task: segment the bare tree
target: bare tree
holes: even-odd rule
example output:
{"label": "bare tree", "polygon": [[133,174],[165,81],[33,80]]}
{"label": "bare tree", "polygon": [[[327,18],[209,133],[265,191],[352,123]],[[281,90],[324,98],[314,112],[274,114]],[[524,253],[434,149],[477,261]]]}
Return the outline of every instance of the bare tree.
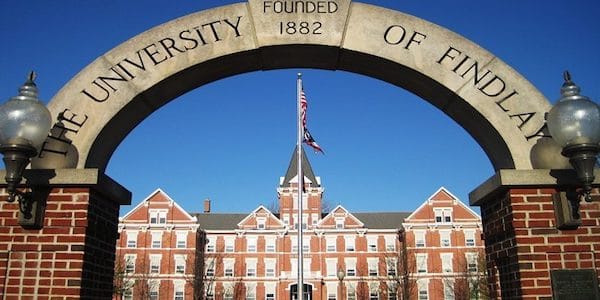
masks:
{"label": "bare tree", "polygon": [[126,268],[132,264],[131,259],[123,257],[121,260],[118,255],[115,264],[115,268],[113,280],[113,298],[119,299],[129,291],[131,291],[136,281],[132,278],[132,272]]}
{"label": "bare tree", "polygon": [[415,251],[409,251],[406,242],[405,232],[403,230],[400,234],[400,241],[401,246],[397,253],[394,253],[392,257],[396,257],[397,269],[396,276],[390,276],[390,281],[396,282],[397,294],[399,299],[408,300],[413,298],[417,291],[417,280],[418,268],[415,253]]}
{"label": "bare tree", "polygon": [[464,256],[459,257],[454,261],[459,265],[454,269],[458,271],[443,278],[444,289],[448,292],[453,293],[456,300],[485,300],[490,299],[490,292],[488,286],[488,277],[485,259],[482,249],[474,252],[469,252]]}
{"label": "bare tree", "polygon": [[330,213],[336,206],[334,203],[327,199],[321,199],[321,212],[324,213]]}

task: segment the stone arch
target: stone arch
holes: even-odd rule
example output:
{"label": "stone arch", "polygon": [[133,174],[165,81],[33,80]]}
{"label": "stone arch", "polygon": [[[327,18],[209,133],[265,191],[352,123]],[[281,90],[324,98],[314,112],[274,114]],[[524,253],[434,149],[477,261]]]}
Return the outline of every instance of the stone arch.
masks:
{"label": "stone arch", "polygon": [[380,79],[410,91],[436,106],[469,132],[485,151],[496,169],[532,169],[530,152],[537,141],[546,134],[544,116],[551,106],[535,87],[505,63],[474,43],[446,29],[418,18],[388,9],[347,0],[323,2],[322,6],[310,6],[308,1],[301,6],[290,7],[292,13],[281,13],[280,1],[251,0],[247,3],[234,4],[199,12],[165,23],[128,40],[95,60],[65,85],[50,102],[49,107],[57,122],[34,164],[35,168],[96,168],[104,170],[114,150],[129,132],[150,114],[176,97],[201,85],[233,75],[252,71],[299,67],[349,71]]}

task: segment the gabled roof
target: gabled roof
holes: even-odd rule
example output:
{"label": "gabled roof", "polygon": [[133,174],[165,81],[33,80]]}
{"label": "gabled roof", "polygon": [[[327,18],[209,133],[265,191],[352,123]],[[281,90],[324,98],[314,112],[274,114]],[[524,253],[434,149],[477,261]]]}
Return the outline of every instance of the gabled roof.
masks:
{"label": "gabled roof", "polygon": [[406,218],[409,221],[422,212],[423,209],[429,205],[431,205],[435,202],[452,202],[452,205],[458,206],[462,208],[475,219],[481,220],[481,217],[474,211],[461,201],[444,187],[442,186],[435,192]]}
{"label": "gabled roof", "polygon": [[325,223],[330,219],[335,217],[335,214],[339,214],[340,212],[346,215],[344,217],[348,217],[354,220],[358,226],[363,227],[364,227],[364,223],[346,209],[342,206],[341,205],[337,205],[334,209],[332,209],[330,213],[325,216],[317,225],[317,227],[320,226]]}
{"label": "gabled roof", "polygon": [[178,209],[184,216],[192,221],[197,221],[195,217],[191,215],[184,209],[180,206],[166,193],[162,189],[158,188],[127,213],[122,217],[119,218],[120,222],[126,220],[133,214],[150,201],[160,198],[162,198],[170,204],[172,204],[174,208]]}
{"label": "gabled roof", "polygon": [[258,207],[238,223],[237,226],[243,226],[245,222],[246,222],[252,218],[256,217],[256,214],[262,211],[266,212],[268,216],[273,218],[274,219],[282,226],[284,226],[283,222],[268,209],[262,205]]}
{"label": "gabled roof", "polygon": [[[293,154],[285,176],[282,181],[280,187],[290,187],[290,181],[297,176],[298,147],[296,146],[293,152]],[[302,166],[302,170],[304,177],[308,179],[312,184],[314,186],[320,186],[320,182],[319,184],[306,155],[306,151],[302,147],[302,161],[301,159]]]}

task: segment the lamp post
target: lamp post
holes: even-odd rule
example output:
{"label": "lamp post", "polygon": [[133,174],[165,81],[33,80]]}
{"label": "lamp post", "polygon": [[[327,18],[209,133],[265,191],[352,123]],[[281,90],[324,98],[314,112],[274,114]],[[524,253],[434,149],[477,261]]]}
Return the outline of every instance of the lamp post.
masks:
{"label": "lamp post", "polygon": [[345,277],[345,270],[341,267],[340,267],[337,272],[337,277],[340,283],[339,293],[340,297],[340,300],[343,300],[343,280]]}
{"label": "lamp post", "polygon": [[31,71],[27,80],[19,89],[19,94],[11,98],[0,107],[0,153],[2,153],[6,171],[5,179],[7,184],[8,202],[18,200],[20,213],[27,219],[32,218],[32,202],[31,193],[18,190],[17,186],[21,183],[23,171],[30,162],[31,157],[37,155],[51,127],[51,115],[48,109],[38,100],[38,90],[35,82],[35,73]]}
{"label": "lamp post", "polygon": [[561,88],[561,97],[547,115],[547,123],[548,129],[553,138],[562,148],[562,155],[568,157],[571,164],[577,173],[577,177],[582,186],[580,191],[573,196],[569,196],[574,218],[579,220],[579,203],[582,198],[587,202],[591,201],[591,185],[594,180],[594,168],[600,148],[600,106],[592,101],[587,97],[580,94],[580,89],[571,79],[569,72],[564,72],[564,83]]}

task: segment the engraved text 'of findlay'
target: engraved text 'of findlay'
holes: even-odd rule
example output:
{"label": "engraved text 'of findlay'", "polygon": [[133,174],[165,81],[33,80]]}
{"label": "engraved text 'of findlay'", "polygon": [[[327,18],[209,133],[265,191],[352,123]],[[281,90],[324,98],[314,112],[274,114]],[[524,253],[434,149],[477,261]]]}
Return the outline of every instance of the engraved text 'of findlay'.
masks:
{"label": "engraved text 'of findlay'", "polygon": [[135,78],[136,72],[147,71],[148,64],[155,66],[167,61],[178,54],[197,49],[198,47],[222,41],[224,36],[233,33],[234,37],[242,37],[239,26],[242,16],[238,16],[232,20],[226,18],[202,24],[198,26],[180,31],[176,37],[166,37],[144,47],[136,51],[131,57],[127,57],[109,68],[110,74],[105,76],[99,76],[90,83],[90,87],[84,89],[80,92],[92,100],[98,102],[103,102],[108,101],[112,93],[118,91],[118,82],[126,82]]}

